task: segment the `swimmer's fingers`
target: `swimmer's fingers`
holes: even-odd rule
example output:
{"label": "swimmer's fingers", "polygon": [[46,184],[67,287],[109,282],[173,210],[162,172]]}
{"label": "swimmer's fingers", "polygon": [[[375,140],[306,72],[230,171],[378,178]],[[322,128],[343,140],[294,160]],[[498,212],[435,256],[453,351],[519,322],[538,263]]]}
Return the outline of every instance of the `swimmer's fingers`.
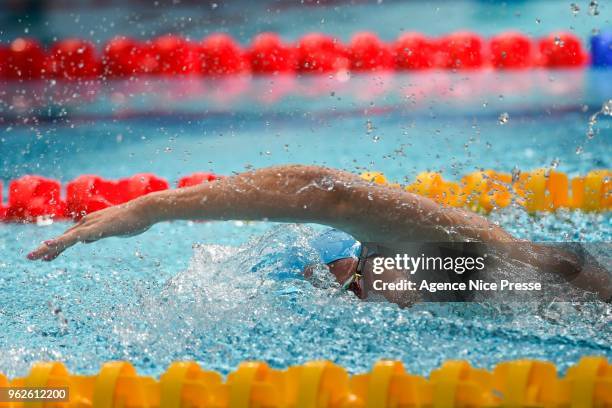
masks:
{"label": "swimmer's fingers", "polygon": [[92,242],[96,240],[95,236],[92,236],[86,228],[71,228],[59,237],[44,242],[35,250],[26,256],[31,260],[37,260],[41,259],[45,261],[50,261],[56,258],[65,250],[78,242],[88,241]]}
{"label": "swimmer's fingers", "polygon": [[64,250],[79,242],[88,243],[94,242],[101,239],[113,236],[125,236],[142,232],[151,226],[151,222],[143,218],[136,212],[132,211],[133,207],[125,205],[111,207],[87,215],[67,230],[60,236],[56,238],[45,242],[38,248],[29,254],[27,259],[36,260],[41,259],[47,261],[51,261],[61,254]]}

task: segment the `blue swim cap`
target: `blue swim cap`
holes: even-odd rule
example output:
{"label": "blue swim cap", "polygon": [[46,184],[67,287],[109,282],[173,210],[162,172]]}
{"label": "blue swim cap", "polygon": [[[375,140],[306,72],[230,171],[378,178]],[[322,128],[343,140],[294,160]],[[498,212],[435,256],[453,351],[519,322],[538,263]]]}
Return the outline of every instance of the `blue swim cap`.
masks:
{"label": "blue swim cap", "polygon": [[311,245],[318,253],[323,262],[327,264],[343,258],[358,257],[361,250],[361,244],[348,234],[335,229],[329,229],[316,237],[312,240]]}

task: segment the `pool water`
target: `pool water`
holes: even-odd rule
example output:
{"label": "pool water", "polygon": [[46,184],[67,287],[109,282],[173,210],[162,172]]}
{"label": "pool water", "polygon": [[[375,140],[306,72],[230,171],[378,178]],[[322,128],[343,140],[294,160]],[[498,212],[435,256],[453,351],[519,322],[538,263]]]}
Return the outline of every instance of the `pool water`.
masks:
{"label": "pool water", "polygon": [[[302,279],[297,271],[286,271],[281,259],[290,246],[317,260],[307,243],[313,227],[240,222],[208,223],[176,222],[156,226],[143,235],[128,240],[111,239],[92,245],[77,245],[54,263],[29,263],[23,256],[39,242],[62,231],[67,225],[0,225],[0,290],[1,294],[0,366],[8,375],[23,374],[34,360],[45,359],[64,360],[73,371],[93,372],[107,359],[130,359],[142,373],[159,374],[174,359],[195,359],[206,367],[226,372],[245,359],[263,359],[278,368],[324,357],[355,371],[365,371],[375,360],[385,357],[402,359],[413,372],[425,374],[448,358],[467,358],[475,365],[489,367],[502,360],[525,357],[550,359],[562,369],[586,354],[611,355],[610,305],[596,302],[585,305],[537,303],[508,306],[496,304],[426,304],[403,310],[389,303],[361,302],[346,294],[340,296],[327,276],[317,288]],[[3,133],[1,147],[3,179],[7,180],[32,172],[66,181],[80,174],[94,173],[113,178],[148,170],[172,181],[195,170],[210,170],[223,174],[282,163],[314,163],[356,171],[376,169],[401,182],[426,169],[440,171],[451,179],[480,168],[508,171],[515,167],[526,170],[558,163],[558,169],[576,175],[597,167],[610,168],[610,121],[605,117],[597,123],[599,134],[590,140],[585,135],[588,118],[597,107],[590,94],[567,105],[561,96],[557,110],[541,109],[542,101],[508,102],[503,106],[483,107],[482,98],[474,97],[470,106],[455,107],[453,101],[411,109],[391,98],[373,101],[385,109],[373,110],[371,104],[353,100],[333,110],[342,94],[325,102],[294,98],[307,109],[294,111],[274,104],[197,116],[178,106],[173,113],[150,115],[148,106],[125,119],[105,115],[104,103],[91,115],[78,113],[66,119],[42,121],[34,127],[17,123]],[[612,237],[612,219],[609,214],[569,212],[531,216],[514,207],[489,215],[518,236],[535,240],[609,242]],[[500,108],[511,117],[505,125],[498,122]],[[279,272],[288,272],[289,278],[278,280]]]}
{"label": "pool water", "polygon": [[[320,227],[237,221],[233,222],[175,222],[157,225],[141,236],[76,246],[52,263],[31,263],[24,256],[38,243],[63,231],[70,224],[57,222],[49,226],[0,224],[0,371],[10,376],[24,375],[35,360],[62,360],[73,372],[94,373],[105,360],[129,359],[142,374],[159,375],[173,360],[196,360],[204,367],[226,373],[244,360],[258,359],[280,368],[314,359],[329,359],[354,372],[365,371],[379,358],[399,359],[413,373],[426,374],[446,359],[466,359],[476,366],[490,368],[500,361],[519,358],[547,359],[563,370],[584,355],[612,356],[611,305],[599,301],[579,304],[542,302],[519,303],[420,304],[406,310],[385,302],[360,302],[349,294],[342,294],[321,269],[316,287],[302,279],[298,271],[288,269],[282,258],[290,250],[317,261],[307,241]],[[225,174],[285,163],[319,164],[356,172],[376,170],[399,182],[410,182],[421,170],[441,171],[446,179],[456,179],[478,169],[510,170],[554,167],[573,176],[599,168],[612,168],[610,117],[600,116],[595,137],[586,137],[589,119],[610,96],[609,72],[437,73],[320,78],[228,79],[220,84],[204,80],[164,81],[147,80],[93,84],[21,84],[3,87],[0,129],[0,179],[6,184],[10,180],[32,172],[66,182],[81,174],[98,174],[112,179],[150,171],[172,182],[197,170]],[[444,2],[440,7],[390,2],[381,17],[416,15],[414,29],[429,31],[440,14],[449,21],[449,30],[469,26],[488,34],[513,26],[539,35],[565,23],[586,36],[594,23],[584,13],[574,17],[546,1],[499,6],[486,2]],[[276,13],[254,14],[251,20],[232,21],[239,11],[224,6],[209,18],[243,40],[253,34],[258,23],[293,38],[318,28],[344,36],[361,29],[379,30],[381,23],[364,18],[377,6],[313,8],[299,28],[290,23],[298,12],[289,7],[283,20]],[[611,213],[568,212],[530,215],[518,208],[507,208],[488,215],[518,237],[541,241],[611,242],[612,235]],[[190,8],[180,8],[165,22],[153,11],[145,35],[173,27]],[[389,39],[406,26],[399,16],[380,33]],[[477,11],[467,19],[455,17],[460,6]],[[132,27],[110,12],[104,25],[117,18],[117,27]],[[201,28],[189,24],[183,31],[202,36]],[[113,33],[99,31],[102,40]],[[93,17],[83,11],[84,22]]]}

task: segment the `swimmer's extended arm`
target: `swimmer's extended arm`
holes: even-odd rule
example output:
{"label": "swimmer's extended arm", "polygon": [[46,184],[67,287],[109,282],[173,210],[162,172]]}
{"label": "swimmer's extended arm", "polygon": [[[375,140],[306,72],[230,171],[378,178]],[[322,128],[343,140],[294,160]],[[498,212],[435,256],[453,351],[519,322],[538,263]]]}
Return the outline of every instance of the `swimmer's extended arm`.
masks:
{"label": "swimmer's extended arm", "polygon": [[[60,236],[44,243],[27,257],[31,259],[53,260],[66,249],[78,242],[93,242],[106,237],[134,235],[142,232],[157,222],[179,219],[232,220],[265,220],[285,222],[312,222],[332,226],[347,232],[362,242],[384,243],[389,250],[401,252],[405,243],[413,241],[428,242],[473,241],[483,242],[491,249],[500,249],[503,254],[542,269],[554,271],[573,281],[580,268],[579,262],[572,254],[550,247],[519,241],[481,216],[461,209],[444,207],[427,198],[392,187],[371,184],[350,173],[321,167],[296,165],[273,167],[240,174],[193,187],[156,192],[121,205],[108,208],[88,215]],[[609,296],[610,278],[605,274],[594,273],[592,278],[582,274],[584,282],[576,281],[577,286],[601,292],[607,287],[605,296]]]}
{"label": "swimmer's extended arm", "polygon": [[272,167],[244,173],[188,188],[167,190],[150,194],[126,203],[89,214],[59,237],[44,243],[29,255],[30,259],[52,260],[67,248],[79,242],[93,242],[106,237],[139,234],[157,222],[177,219],[238,220],[265,220],[285,222],[312,222],[324,224],[344,230],[363,242],[395,242],[399,244],[410,241],[449,241],[474,240],[486,242],[513,241],[513,237],[481,216],[463,210],[443,207],[424,197],[412,194],[397,188],[371,184],[350,173],[321,167],[296,165]]}

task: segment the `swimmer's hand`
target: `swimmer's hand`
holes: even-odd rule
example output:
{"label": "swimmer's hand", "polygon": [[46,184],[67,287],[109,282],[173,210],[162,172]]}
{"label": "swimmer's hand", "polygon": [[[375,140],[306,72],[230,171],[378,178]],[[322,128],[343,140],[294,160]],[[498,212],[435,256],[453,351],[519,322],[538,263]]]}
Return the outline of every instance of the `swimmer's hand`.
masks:
{"label": "swimmer's hand", "polygon": [[107,237],[137,235],[147,230],[153,223],[152,218],[148,215],[142,200],[137,199],[127,203],[107,208],[87,215],[61,235],[53,239],[43,242],[38,248],[27,255],[27,259],[50,261],[59,256],[63,251],[79,242],[86,243],[91,243]]}

